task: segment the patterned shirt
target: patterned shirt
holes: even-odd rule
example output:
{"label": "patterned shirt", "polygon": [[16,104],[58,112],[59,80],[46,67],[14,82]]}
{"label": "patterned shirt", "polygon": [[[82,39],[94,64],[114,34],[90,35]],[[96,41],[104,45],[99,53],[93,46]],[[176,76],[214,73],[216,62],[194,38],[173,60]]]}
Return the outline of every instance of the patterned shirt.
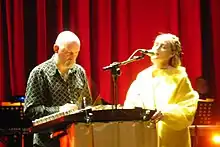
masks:
{"label": "patterned shirt", "polygon": [[[59,107],[67,103],[72,103],[77,104],[80,109],[82,106],[82,98],[86,96],[87,105],[91,105],[92,99],[90,93],[86,76],[85,71],[80,65],[76,64],[69,70],[68,74],[68,78],[64,80],[60,74],[57,67],[55,63],[54,56],[52,58],[37,66],[32,70],[28,79],[26,91],[26,97],[24,105],[24,111],[27,116],[32,120],[48,115],[55,113],[59,111]],[[33,143],[43,147],[52,146],[54,147],[59,146],[59,139],[53,139],[53,140],[49,138],[50,133],[34,133],[34,139]]]}

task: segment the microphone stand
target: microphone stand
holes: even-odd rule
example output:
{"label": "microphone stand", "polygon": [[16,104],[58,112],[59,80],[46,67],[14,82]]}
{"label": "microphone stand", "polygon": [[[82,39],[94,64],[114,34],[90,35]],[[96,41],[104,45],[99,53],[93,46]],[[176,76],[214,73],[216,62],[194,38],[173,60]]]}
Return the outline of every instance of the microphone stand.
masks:
{"label": "microphone stand", "polygon": [[120,62],[114,62],[110,64],[110,65],[103,68],[103,70],[111,70],[112,79],[113,83],[113,100],[112,98],[113,102],[112,108],[113,110],[115,106],[115,109],[117,109],[118,99],[118,75],[119,77],[121,73],[120,70],[120,66],[125,65],[129,63],[143,59],[145,55],[143,53],[139,56],[132,56],[138,51],[140,50],[136,50],[127,60]]}

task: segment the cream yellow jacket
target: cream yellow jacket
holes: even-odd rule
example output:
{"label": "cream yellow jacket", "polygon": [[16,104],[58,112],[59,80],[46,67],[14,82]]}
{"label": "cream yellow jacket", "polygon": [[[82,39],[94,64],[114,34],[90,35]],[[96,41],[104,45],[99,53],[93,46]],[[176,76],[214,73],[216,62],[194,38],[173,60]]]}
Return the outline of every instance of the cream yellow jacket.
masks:
{"label": "cream yellow jacket", "polygon": [[127,93],[126,99],[124,104],[124,108],[128,108],[141,107],[147,109],[154,109],[161,110],[164,116],[162,120],[157,123],[158,147],[190,147],[191,143],[189,129],[188,127],[192,124],[197,107],[198,98],[199,98],[198,94],[193,89],[189,80],[186,72],[184,67],[172,68],[157,70],[152,66],[139,73],[135,81],[131,85]]}

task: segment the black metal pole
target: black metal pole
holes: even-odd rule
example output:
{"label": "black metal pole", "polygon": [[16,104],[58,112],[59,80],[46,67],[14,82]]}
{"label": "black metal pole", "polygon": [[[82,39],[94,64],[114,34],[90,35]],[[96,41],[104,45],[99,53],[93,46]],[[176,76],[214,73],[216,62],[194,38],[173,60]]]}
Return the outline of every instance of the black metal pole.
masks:
{"label": "black metal pole", "polygon": [[114,66],[111,70],[112,77],[113,87],[113,95],[112,102],[113,100],[112,110],[115,106],[115,109],[117,109],[118,99],[118,77],[120,74],[120,69],[118,65]]}

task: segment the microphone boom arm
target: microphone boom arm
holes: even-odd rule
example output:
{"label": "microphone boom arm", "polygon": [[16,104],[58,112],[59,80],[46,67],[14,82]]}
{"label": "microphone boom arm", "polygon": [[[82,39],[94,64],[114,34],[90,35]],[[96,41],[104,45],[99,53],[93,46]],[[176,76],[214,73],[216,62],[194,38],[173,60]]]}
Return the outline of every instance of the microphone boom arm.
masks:
{"label": "microphone boom arm", "polygon": [[141,55],[142,56],[134,56],[135,53],[141,50],[139,49],[134,52],[133,53],[127,60],[120,62],[114,62],[107,66],[103,67],[103,70],[107,70],[111,69],[115,67],[117,67],[128,64],[129,63],[133,63],[131,62],[137,61],[143,59],[145,55],[144,54],[143,52]]}
{"label": "microphone boom arm", "polygon": [[112,105],[112,109],[117,109],[118,100],[117,95],[118,97],[117,84],[118,77],[120,74],[120,69],[119,67],[123,65],[125,65],[129,63],[143,59],[145,56],[145,55],[142,51],[140,56],[135,56],[133,55],[139,51],[141,51],[141,49],[136,49],[138,50],[135,50],[133,54],[126,60],[121,62],[114,62],[107,66],[103,67],[103,70],[111,70],[112,77],[113,83],[113,104],[115,105]]}

